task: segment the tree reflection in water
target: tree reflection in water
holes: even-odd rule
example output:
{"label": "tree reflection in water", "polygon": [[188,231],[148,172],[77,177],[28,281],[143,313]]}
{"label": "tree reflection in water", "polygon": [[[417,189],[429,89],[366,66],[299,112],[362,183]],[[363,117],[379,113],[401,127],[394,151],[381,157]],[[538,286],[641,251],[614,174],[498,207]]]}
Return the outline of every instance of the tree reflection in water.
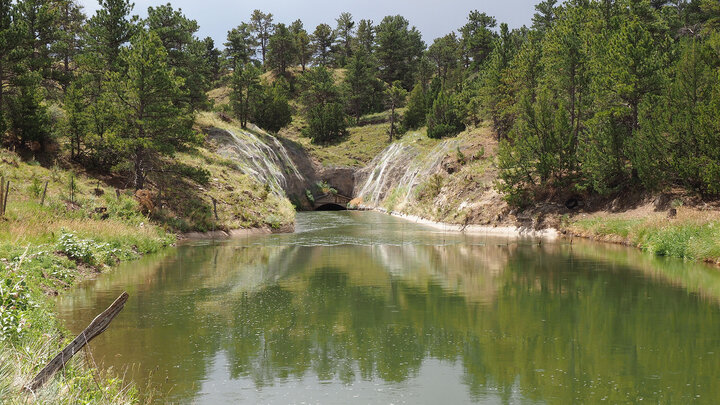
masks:
{"label": "tree reflection in water", "polygon": [[[522,401],[558,403],[633,402],[641,399],[653,402],[711,401],[720,397],[720,317],[715,292],[720,280],[705,268],[676,261],[651,260],[637,252],[596,245],[542,244],[442,236],[446,243],[438,243],[438,236],[419,228],[404,231],[402,243],[311,245],[312,235],[291,235],[215,245],[179,247],[170,257],[150,259],[129,266],[63,298],[58,307],[74,332],[121,289],[129,289],[133,298],[111,329],[93,343],[95,355],[116,368],[138,363],[134,378],[142,381],[153,369],[152,381],[162,393],[172,388],[165,400],[192,401],[202,389],[220,352],[226,360],[229,380],[251,381],[256,390],[293,385],[288,382],[316,380],[347,387],[362,381],[376,381],[414,389],[406,383],[422,376],[432,365],[445,364],[467,388],[465,393],[447,393],[449,399],[480,400],[491,395],[501,401],[521,394]],[[345,227],[342,237],[363,241],[370,237],[364,231]],[[363,392],[363,400],[372,402],[373,392]],[[319,230],[314,238],[324,238],[326,230]],[[387,233],[380,225],[373,233]],[[702,278],[702,285],[688,281]]]}

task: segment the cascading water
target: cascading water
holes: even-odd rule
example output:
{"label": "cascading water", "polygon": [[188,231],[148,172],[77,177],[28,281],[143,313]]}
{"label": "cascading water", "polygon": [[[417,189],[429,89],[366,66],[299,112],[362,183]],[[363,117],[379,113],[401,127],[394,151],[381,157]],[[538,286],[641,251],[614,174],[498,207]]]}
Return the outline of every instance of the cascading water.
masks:
{"label": "cascading water", "polygon": [[249,131],[234,131],[223,129],[215,129],[212,135],[218,143],[218,153],[237,162],[244,172],[252,177],[262,184],[268,184],[273,193],[281,195],[288,190],[290,183],[295,181],[306,182],[306,178],[302,175],[293,161],[284,145],[275,137],[261,133],[257,135]]}
{"label": "cascading water", "polygon": [[359,186],[356,190],[355,195],[363,199],[363,204],[370,206],[379,206],[392,190],[399,187],[403,188],[402,198],[397,202],[404,204],[410,200],[416,187],[422,183],[426,178],[436,172],[440,164],[450,150],[457,147],[460,142],[456,139],[449,139],[440,143],[425,153],[418,147],[406,141],[397,142],[390,145],[367,166],[359,171],[355,178]]}

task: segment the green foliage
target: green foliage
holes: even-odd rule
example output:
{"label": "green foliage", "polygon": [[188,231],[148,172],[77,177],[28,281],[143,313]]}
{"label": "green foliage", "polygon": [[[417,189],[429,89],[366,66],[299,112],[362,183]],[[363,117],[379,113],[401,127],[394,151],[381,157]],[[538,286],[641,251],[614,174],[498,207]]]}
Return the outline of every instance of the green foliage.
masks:
{"label": "green foliage", "polygon": [[343,89],[347,103],[349,113],[354,117],[357,124],[362,116],[369,113],[381,111],[382,107],[382,101],[380,95],[382,94],[383,84],[377,77],[377,67],[373,57],[362,48],[356,51],[350,58],[343,84]]}
{"label": "green foliage", "polygon": [[225,47],[225,54],[228,59],[232,67],[248,65],[254,58],[255,51],[258,44],[252,34],[252,28],[248,23],[243,23],[229,31],[227,35],[227,41],[224,43]]}
{"label": "green foliage", "polygon": [[308,125],[303,131],[304,135],[317,142],[326,142],[338,139],[347,133],[348,121],[343,100],[339,88],[335,85],[332,73],[324,67],[320,66],[309,71],[302,77],[300,83],[305,118]]}
{"label": "green foliage", "polygon": [[192,116],[183,101],[186,95],[182,88],[184,80],[176,76],[168,64],[167,53],[158,36],[153,32],[141,32],[131,41],[131,47],[122,51],[121,60],[128,67],[127,76],[115,73],[110,75],[110,89],[114,103],[125,110],[110,141],[116,145],[120,153],[126,154],[132,161],[135,189],[143,189],[148,170],[158,163],[157,156],[162,155],[172,156],[175,151],[191,145],[197,141],[192,130]]}
{"label": "green foliage", "polygon": [[85,59],[92,59],[100,65],[99,67],[111,70],[119,69],[118,61],[121,46],[128,42],[133,35],[135,30],[134,22],[129,17],[134,5],[128,0],[99,0],[100,7],[96,12],[94,16],[89,19],[84,39],[87,45],[88,52]]}
{"label": "green foliage", "polygon": [[426,118],[428,129],[428,137],[436,139],[456,135],[465,129],[465,125],[462,120],[462,116],[461,111],[456,102],[456,97],[442,90],[435,100],[431,109]]}
{"label": "green foliage", "polygon": [[404,106],[407,98],[407,91],[402,86],[401,82],[395,81],[385,92],[388,107],[390,108],[390,125],[389,132],[390,140],[392,140],[397,131],[396,130],[396,123],[399,118],[395,110]]}
{"label": "green foliage", "polygon": [[319,66],[329,66],[331,59],[331,49],[335,39],[335,33],[329,25],[325,24],[319,24],[314,31],[312,37],[312,45],[314,49],[315,61]]}
{"label": "green foliage", "polygon": [[292,111],[288,100],[287,89],[279,79],[272,85],[262,85],[252,101],[252,115],[254,123],[261,128],[271,132],[277,132],[292,122]]}
{"label": "green foliage", "polygon": [[16,276],[11,276],[3,279],[0,283],[0,341],[4,341],[8,340],[12,341],[20,338],[27,324],[27,318],[25,312],[30,309],[32,304],[28,286],[24,279]]}
{"label": "green foliage", "polygon": [[415,192],[417,200],[422,201],[426,201],[435,199],[439,195],[443,188],[445,183],[445,179],[441,175],[436,173],[432,175],[426,180],[417,187]]}
{"label": "green foliage", "polygon": [[201,167],[197,167],[182,163],[176,163],[171,169],[175,171],[182,176],[186,177],[202,185],[208,185],[210,181],[211,173],[206,169]]}
{"label": "green foliage", "polygon": [[376,28],[376,41],[377,45],[376,54],[380,68],[380,78],[387,83],[393,83],[399,80],[405,89],[411,89],[425,46],[420,33],[415,27],[410,28],[408,20],[401,16],[386,16]]}
{"label": "green foliage", "polygon": [[437,76],[442,79],[443,85],[446,81],[449,74],[455,70],[458,66],[461,55],[460,43],[454,33],[452,33],[440,38],[436,39],[426,52],[428,58],[434,63],[437,68]]}
{"label": "green foliage", "polygon": [[335,64],[340,67],[345,67],[348,63],[353,54],[352,39],[353,41],[353,31],[356,23],[353,20],[352,14],[348,12],[343,12],[336,20],[337,25],[336,32],[338,36],[336,45],[335,46]]}
{"label": "green foliage", "polygon": [[8,116],[10,124],[10,129],[22,142],[37,142],[43,144],[49,141],[51,132],[50,122],[50,118],[46,107],[43,103],[44,96],[42,90],[39,85],[41,78],[39,74],[33,73],[27,73],[18,78],[16,82],[18,90],[17,94],[8,100]]}
{"label": "green foliage", "polygon": [[245,128],[252,115],[254,101],[262,90],[259,79],[260,74],[260,70],[252,64],[247,64],[243,65],[237,65],[233,71],[231,85],[232,92],[230,96],[231,104],[234,114],[240,121],[241,127]]}
{"label": "green foliage", "polygon": [[269,39],[268,52],[268,65],[275,70],[281,75],[285,75],[288,68],[293,65],[297,55],[298,50],[296,46],[296,41],[291,32],[286,25],[281,23],[276,25],[273,34]]}
{"label": "green foliage", "polygon": [[300,63],[303,73],[307,65],[310,61],[313,53],[313,49],[311,45],[311,39],[309,34],[304,28],[302,21],[298,19],[291,24],[290,29],[293,37],[294,45],[296,50],[297,62]]}
{"label": "green foliage", "polygon": [[495,34],[490,30],[498,25],[495,18],[474,10],[468,15],[468,23],[460,29],[462,50],[465,67],[469,67],[475,71],[479,70],[492,51],[494,46]]}
{"label": "green foliage", "polygon": [[84,240],[78,239],[73,233],[63,233],[59,238],[57,247],[59,251],[64,253],[70,258],[89,264],[93,264],[94,260],[93,251],[95,246],[91,240]]}
{"label": "green foliage", "polygon": [[315,183],[318,189],[319,189],[321,193],[326,194],[337,194],[337,190],[331,186],[325,181],[319,181]]}
{"label": "green foliage", "polygon": [[274,27],[273,24],[273,17],[272,13],[264,13],[257,9],[252,12],[250,25],[260,47],[262,58],[262,64],[265,65],[266,61],[266,53],[268,46],[269,39],[273,32]]}
{"label": "green foliage", "polygon": [[720,34],[713,34],[706,42],[695,40],[684,40],[680,57],[673,69],[675,73],[664,95],[647,99],[641,106],[640,129],[632,141],[633,164],[646,188],[660,188],[678,184],[704,195],[720,195],[720,168],[716,162],[720,159],[720,91],[717,69],[720,64],[720,57],[713,53],[713,46],[720,44]]}
{"label": "green foliage", "polygon": [[[206,107],[207,99],[206,93],[210,88],[212,73],[212,56],[208,59],[206,44],[198,39],[195,35],[199,29],[197,22],[188,18],[182,14],[180,10],[174,10],[170,4],[148,8],[148,16],[144,22],[147,28],[158,36],[166,50],[168,65],[173,68],[176,75],[184,80],[182,87],[186,100],[193,108]],[[208,51],[213,52],[214,48]]]}

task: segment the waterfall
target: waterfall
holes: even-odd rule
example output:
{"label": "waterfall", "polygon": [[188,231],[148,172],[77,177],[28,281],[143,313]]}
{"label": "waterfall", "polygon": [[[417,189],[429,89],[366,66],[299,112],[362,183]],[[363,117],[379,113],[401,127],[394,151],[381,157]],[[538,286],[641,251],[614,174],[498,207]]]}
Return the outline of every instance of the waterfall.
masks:
{"label": "waterfall", "polygon": [[283,195],[294,180],[302,182],[306,180],[290,157],[286,148],[276,137],[261,133],[257,135],[249,131],[234,131],[227,129],[216,129],[212,134],[219,144],[219,154],[238,162],[244,172],[262,184],[267,184],[273,193]]}
{"label": "waterfall", "polygon": [[404,140],[391,144],[365,167],[358,172],[357,178],[362,186],[356,189],[355,195],[363,199],[364,204],[371,206],[379,206],[392,190],[399,187],[404,188],[402,198],[399,203],[404,204],[409,202],[413,195],[413,191],[429,176],[436,173],[442,161],[452,149],[457,147],[460,142],[456,139],[449,139],[439,143],[426,152],[408,140]]}

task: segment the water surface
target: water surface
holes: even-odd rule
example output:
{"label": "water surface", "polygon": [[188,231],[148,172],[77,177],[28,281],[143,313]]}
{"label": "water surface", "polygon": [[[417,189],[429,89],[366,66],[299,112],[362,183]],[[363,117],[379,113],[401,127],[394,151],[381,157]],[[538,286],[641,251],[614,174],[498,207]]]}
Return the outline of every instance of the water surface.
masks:
{"label": "water surface", "polygon": [[296,234],[257,236],[225,242],[195,242],[128,264],[62,296],[57,310],[73,332],[78,332],[125,289],[131,299],[107,331],[91,343],[94,360],[136,382],[142,394],[163,402],[194,403],[428,403],[554,403],[714,403],[720,396],[720,273],[712,267],[656,258],[625,248],[584,242],[516,240],[444,233],[382,214],[367,212],[299,213]]}

